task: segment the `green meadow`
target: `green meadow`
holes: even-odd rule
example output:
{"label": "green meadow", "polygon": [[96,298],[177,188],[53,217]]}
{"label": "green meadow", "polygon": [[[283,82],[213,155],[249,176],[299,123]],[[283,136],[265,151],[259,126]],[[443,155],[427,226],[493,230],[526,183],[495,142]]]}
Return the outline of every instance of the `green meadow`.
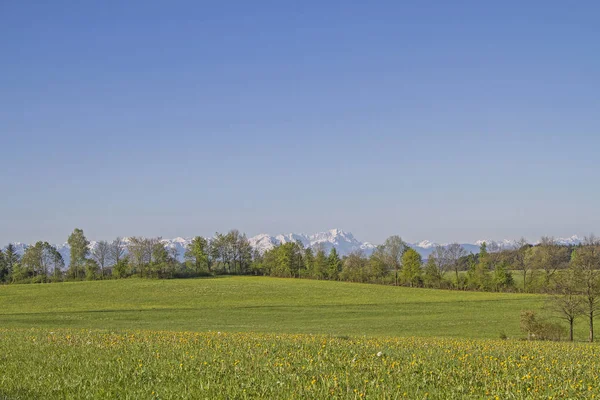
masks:
{"label": "green meadow", "polygon": [[135,279],[29,285],[12,285],[0,287],[0,298],[2,327],[29,328],[81,328],[114,330],[133,329],[187,331],[215,331],[344,335],[497,338],[502,331],[510,337],[520,336],[519,315],[521,310],[542,308],[544,297],[539,295],[436,290],[324,281],[255,277],[223,277],[216,278],[177,280],[159,280]]}
{"label": "green meadow", "polygon": [[[257,277],[225,277],[181,280],[134,279],[28,285],[0,286],[0,399],[145,399],[346,398],[407,399],[488,398],[496,399],[591,398],[600,395],[598,349],[596,344],[523,341],[519,326],[521,310],[542,310],[546,297],[539,295],[435,290],[337,282]],[[583,340],[586,326],[580,321],[576,334]],[[498,339],[502,331],[510,340]]]}

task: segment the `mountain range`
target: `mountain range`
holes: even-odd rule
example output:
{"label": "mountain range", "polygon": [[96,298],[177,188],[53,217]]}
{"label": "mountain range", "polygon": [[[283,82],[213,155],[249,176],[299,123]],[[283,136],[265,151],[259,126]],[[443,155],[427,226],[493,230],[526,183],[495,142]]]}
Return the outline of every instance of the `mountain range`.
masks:
{"label": "mountain range", "polygon": [[[321,248],[327,253],[334,247],[341,256],[346,255],[354,251],[361,251],[366,255],[371,254],[376,247],[373,243],[359,241],[352,233],[337,229],[330,230],[309,235],[294,233],[282,234],[274,236],[266,234],[259,234],[248,239],[252,247],[262,253],[271,249],[280,244],[298,241],[305,247]],[[478,253],[481,244],[485,241],[488,246],[498,248],[513,248],[516,240],[504,240],[500,241],[488,240],[479,240],[473,243],[462,243],[461,246],[469,253]],[[177,237],[172,239],[163,239],[162,241],[166,246],[177,250],[179,260],[183,261],[186,246],[191,242],[192,238]],[[449,244],[440,244],[426,240],[407,244],[413,248],[425,259],[429,256],[438,245],[445,246]],[[70,246],[66,243],[55,245],[65,260],[65,265],[69,265],[70,255]],[[575,235],[568,238],[556,238],[557,243],[564,245],[576,245],[582,242],[582,239]],[[23,243],[14,243],[18,253],[22,254],[28,245]],[[91,241],[89,246],[92,250],[97,242]],[[124,238],[125,244],[128,238]]]}

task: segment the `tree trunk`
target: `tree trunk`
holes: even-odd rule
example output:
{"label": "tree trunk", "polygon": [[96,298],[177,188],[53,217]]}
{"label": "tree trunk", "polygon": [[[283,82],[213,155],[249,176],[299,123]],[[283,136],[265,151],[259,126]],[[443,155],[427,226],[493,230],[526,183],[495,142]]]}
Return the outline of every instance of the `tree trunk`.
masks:
{"label": "tree trunk", "polygon": [[456,288],[459,289],[459,273],[458,268],[455,269],[456,277]]}
{"label": "tree trunk", "polygon": [[593,311],[591,311],[589,317],[589,342],[593,342],[594,340],[594,324],[593,320],[594,316]]}
{"label": "tree trunk", "polygon": [[569,339],[572,343],[573,339],[573,335],[574,321],[573,319],[572,319],[569,322],[570,324]]}

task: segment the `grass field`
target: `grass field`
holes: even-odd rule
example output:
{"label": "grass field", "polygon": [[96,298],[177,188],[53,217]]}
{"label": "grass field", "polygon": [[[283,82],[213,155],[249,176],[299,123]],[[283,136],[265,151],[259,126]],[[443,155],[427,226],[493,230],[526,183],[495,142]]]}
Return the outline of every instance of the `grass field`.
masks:
{"label": "grass field", "polygon": [[94,331],[0,330],[0,369],[0,397],[29,399],[79,399],[94,398],[149,399],[188,398],[192,399],[295,398],[458,399],[471,398],[509,399],[546,398],[590,398],[600,395],[599,385],[600,349],[595,345],[449,338],[334,338],[325,336],[236,333],[216,333],[130,332],[117,334]]}
{"label": "grass field", "polygon": [[18,327],[122,329],[169,330],[176,331],[223,331],[279,333],[302,333],[344,335],[420,336],[479,338],[498,338],[501,331],[512,337],[519,335],[519,312],[524,309],[539,309],[544,299],[539,295],[484,293],[419,289],[335,282],[254,277],[225,277],[212,279],[166,280],[140,280],[136,279],[37,285],[16,285],[0,287],[1,327]]}
{"label": "grass field", "polygon": [[[592,398],[599,395],[600,348],[593,344],[519,341],[519,311],[540,308],[546,299],[541,295],[459,292],[319,281],[248,277],[226,277],[210,279],[169,280],[119,280],[37,285],[0,286],[0,398],[17,399],[45,398],[50,399],[119,398],[123,399],[216,398],[386,398],[399,399],[494,398],[500,399],[553,398]],[[582,339],[586,336],[583,322],[576,331]],[[498,340],[499,332],[505,332],[512,340]]]}

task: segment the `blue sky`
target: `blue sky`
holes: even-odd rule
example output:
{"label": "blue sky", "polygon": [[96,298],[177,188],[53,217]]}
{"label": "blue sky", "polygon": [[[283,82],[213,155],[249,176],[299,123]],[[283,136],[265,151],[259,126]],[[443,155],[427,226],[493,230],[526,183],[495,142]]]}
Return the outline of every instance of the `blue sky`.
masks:
{"label": "blue sky", "polygon": [[409,240],[470,241],[482,238],[507,238],[600,233],[600,186],[598,180],[600,145],[600,2],[583,0],[569,5],[559,1],[432,1],[316,2],[259,1],[181,2],[130,1],[44,2],[5,1],[0,3],[0,173],[2,189],[0,243],[41,240],[63,243],[74,227],[81,227],[91,239],[110,239],[117,235],[176,236],[208,235],[235,227],[248,233],[314,232],[336,227],[351,231],[358,239],[380,242],[393,233]]}

